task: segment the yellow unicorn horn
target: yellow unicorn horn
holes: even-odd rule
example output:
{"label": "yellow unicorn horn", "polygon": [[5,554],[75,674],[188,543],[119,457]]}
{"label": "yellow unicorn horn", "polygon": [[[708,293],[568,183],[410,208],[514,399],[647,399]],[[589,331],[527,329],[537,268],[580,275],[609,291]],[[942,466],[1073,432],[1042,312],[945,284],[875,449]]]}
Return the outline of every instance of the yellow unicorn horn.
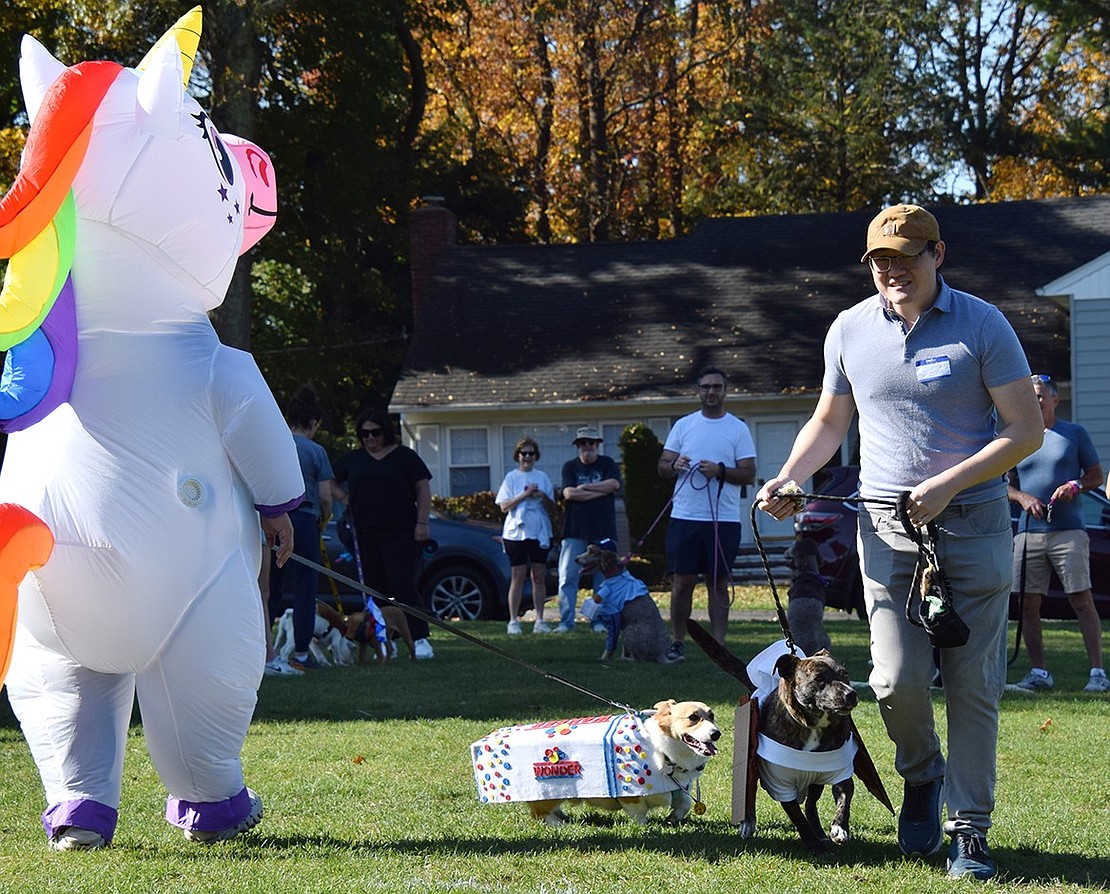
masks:
{"label": "yellow unicorn horn", "polygon": [[202,25],[202,8],[198,5],[185,14],[156,42],[136,68],[141,71],[147,67],[157,50],[170,40],[175,40],[181,52],[183,68],[183,86],[187,86],[194,58],[198,48]]}

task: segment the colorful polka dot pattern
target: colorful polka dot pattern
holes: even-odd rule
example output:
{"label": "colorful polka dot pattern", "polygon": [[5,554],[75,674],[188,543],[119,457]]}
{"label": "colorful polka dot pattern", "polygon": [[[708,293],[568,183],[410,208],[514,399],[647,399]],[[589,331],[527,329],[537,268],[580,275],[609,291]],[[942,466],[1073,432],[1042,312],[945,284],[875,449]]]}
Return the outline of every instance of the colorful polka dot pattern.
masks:
{"label": "colorful polka dot pattern", "polygon": [[510,773],[512,766],[509,760],[511,748],[507,737],[502,737],[494,733],[472,745],[474,770],[479,789],[479,798],[482,803],[499,802],[508,802],[512,800]]}
{"label": "colorful polka dot pattern", "polygon": [[636,796],[666,792],[675,789],[674,783],[651,762],[652,747],[640,715],[626,714],[557,720],[497,729],[471,745],[471,755],[479,799],[483,803],[505,803],[555,798]]}
{"label": "colorful polka dot pattern", "polygon": [[640,719],[634,715],[625,715],[614,730],[612,746],[615,776],[622,796],[641,795],[649,793],[654,789],[653,770],[648,759],[648,755],[640,736]]}

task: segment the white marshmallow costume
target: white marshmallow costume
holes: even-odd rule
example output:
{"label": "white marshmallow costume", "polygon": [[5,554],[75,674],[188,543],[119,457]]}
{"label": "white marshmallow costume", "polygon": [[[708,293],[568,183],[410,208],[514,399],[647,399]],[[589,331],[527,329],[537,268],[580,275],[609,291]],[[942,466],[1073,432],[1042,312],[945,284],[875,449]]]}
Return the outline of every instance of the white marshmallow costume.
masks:
{"label": "white marshmallow costume", "polygon": [[[239,824],[252,810],[239,761],[264,667],[263,614],[256,581],[260,565],[259,514],[277,516],[300,503],[304,485],[290,432],[251,356],[220,344],[205,312],[221,303],[240,254],[272,225],[277,200],[268,158],[256,146],[221,134],[183,87],[199,35],[199,6],[152,49],[137,71],[101,61],[66,68],[29,36],[22,41],[21,80],[32,126],[19,177],[0,205],[0,248],[11,258],[0,315],[23,317],[5,326],[1,347],[8,350],[0,412],[10,436],[0,478],[0,500],[18,503],[40,516],[55,536],[54,554],[20,586],[9,695],[39,770],[48,805],[42,819],[49,838],[69,826],[93,830],[110,843],[116,825],[128,724],[137,693],[149,753],[168,792],[166,820],[186,830],[219,831]],[[43,307],[24,310],[47,292]],[[45,275],[43,257],[57,261]]]}
{"label": "white marshmallow costume", "polygon": [[[841,747],[831,751],[804,751],[787,746],[759,733],[756,753],[760,759],[757,768],[761,784],[774,800],[779,802],[804,801],[810,785],[832,785],[853,777],[855,759],[858,748],[854,733]],[[756,689],[752,696],[761,707],[764,699],[778,688],[780,677],[775,667],[779,658],[791,652],[790,646],[783,640],[779,640],[763,650],[748,663],[748,673]],[[795,645],[795,652],[801,658],[807,657]]]}

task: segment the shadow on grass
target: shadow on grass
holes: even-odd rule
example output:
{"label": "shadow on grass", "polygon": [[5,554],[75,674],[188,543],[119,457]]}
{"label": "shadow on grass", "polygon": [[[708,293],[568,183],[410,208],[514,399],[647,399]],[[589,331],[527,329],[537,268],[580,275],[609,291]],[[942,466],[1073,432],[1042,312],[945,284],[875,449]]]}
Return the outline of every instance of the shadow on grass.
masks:
{"label": "shadow on grass", "polygon": [[890,846],[858,840],[824,855],[809,854],[800,841],[781,838],[742,840],[731,826],[722,822],[701,823],[697,828],[672,829],[661,825],[639,828],[634,839],[608,831],[623,820],[592,814],[575,822],[576,832],[573,837],[561,838],[552,830],[537,826],[537,833],[509,839],[495,836],[430,838],[364,842],[345,841],[327,836],[290,836],[245,840],[236,845],[246,851],[268,852],[276,848],[297,849],[331,847],[356,853],[360,851],[389,852],[403,856],[446,857],[461,853],[494,857],[509,856],[536,856],[568,852],[627,852],[631,847],[637,850],[716,862],[732,859],[742,853],[791,858],[823,865],[879,865],[890,861]]}
{"label": "shadow on grass", "polygon": [[[794,835],[793,826],[769,822],[763,835],[744,841],[728,823],[716,821],[675,829],[650,824],[637,832],[635,839],[609,831],[623,821],[610,815],[589,814],[573,822],[577,834],[562,839],[556,831],[538,827],[535,834],[511,838],[491,836],[414,839],[409,837],[393,841],[353,841],[327,836],[289,836],[244,838],[233,845],[246,857],[287,850],[292,854],[303,854],[305,849],[332,849],[356,855],[390,853],[405,857],[451,857],[460,853],[498,857],[566,856],[570,853],[626,853],[630,848],[685,859],[698,859],[713,864],[744,856],[785,859],[824,868],[891,867],[905,862],[893,843],[854,838],[843,847],[833,847],[828,854],[811,855]],[[998,848],[991,850],[999,869],[998,882],[1034,886],[1066,884],[1101,887],[1110,876],[1110,858],[1070,853],[1043,853],[1024,849]],[[928,862],[912,861],[926,873],[944,874],[946,848]]]}

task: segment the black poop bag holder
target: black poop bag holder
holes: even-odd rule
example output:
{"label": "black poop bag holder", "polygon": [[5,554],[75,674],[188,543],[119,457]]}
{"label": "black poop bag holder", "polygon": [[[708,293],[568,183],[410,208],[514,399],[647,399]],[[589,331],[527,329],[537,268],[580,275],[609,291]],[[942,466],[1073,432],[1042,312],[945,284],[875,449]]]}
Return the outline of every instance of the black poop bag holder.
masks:
{"label": "black poop bag holder", "polygon": [[918,548],[918,559],[905,610],[906,618],[912,623],[924,629],[932,645],[938,648],[954,648],[962,646],[969,640],[969,628],[956,612],[952,599],[950,585],[938,561],[934,547],[940,537],[936,522],[930,520],[925,527],[928,541],[922,536],[922,532],[910,522],[907,511],[908,490],[900,494],[897,502],[896,513],[907,534]]}

